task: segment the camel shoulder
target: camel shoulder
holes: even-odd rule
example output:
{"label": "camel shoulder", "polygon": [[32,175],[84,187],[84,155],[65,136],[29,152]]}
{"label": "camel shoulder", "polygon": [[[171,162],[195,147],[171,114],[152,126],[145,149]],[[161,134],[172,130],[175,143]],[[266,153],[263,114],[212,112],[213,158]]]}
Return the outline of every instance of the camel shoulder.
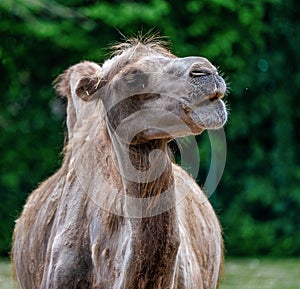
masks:
{"label": "camel shoulder", "polygon": [[209,203],[207,196],[199,186],[191,175],[181,167],[175,164],[172,164],[173,168],[175,183],[176,197],[180,199],[186,199],[199,203]]}

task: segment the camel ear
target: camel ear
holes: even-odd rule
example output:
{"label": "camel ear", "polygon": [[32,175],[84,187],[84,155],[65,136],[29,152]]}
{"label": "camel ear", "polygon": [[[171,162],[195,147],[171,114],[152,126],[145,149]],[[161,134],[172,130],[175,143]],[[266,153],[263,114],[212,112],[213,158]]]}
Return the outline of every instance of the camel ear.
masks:
{"label": "camel ear", "polygon": [[53,82],[54,87],[58,95],[65,97],[71,97],[71,92],[70,83],[70,68],[63,73],[58,76]]}
{"label": "camel ear", "polygon": [[80,98],[85,101],[89,101],[93,99],[95,95],[95,94],[105,83],[104,79],[102,81],[102,76],[98,74],[98,75],[93,76],[89,76],[81,78],[78,83],[75,90],[75,94]]}
{"label": "camel ear", "polygon": [[56,78],[54,82],[54,87],[59,95],[75,99],[77,97],[85,101],[90,101],[95,93],[99,88],[106,83],[102,80],[102,68],[94,62],[85,61],[72,66],[63,73]]}

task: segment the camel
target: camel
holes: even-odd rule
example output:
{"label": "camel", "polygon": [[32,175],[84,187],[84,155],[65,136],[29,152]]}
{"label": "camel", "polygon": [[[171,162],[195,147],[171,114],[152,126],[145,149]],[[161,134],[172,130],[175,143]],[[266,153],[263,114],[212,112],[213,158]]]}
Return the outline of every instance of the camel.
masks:
{"label": "camel", "polygon": [[226,107],[222,99],[226,91],[226,84],[216,69],[207,59],[200,57],[179,58],[172,54],[164,43],[153,38],[139,38],[130,39],[114,47],[114,54],[100,66],[94,62],[86,61],[73,65],[56,79],[55,87],[59,95],[67,98],[67,141],[64,148],[64,158],[61,168],[31,193],[15,226],[13,238],[12,256],[13,272],[21,289],[41,288],[46,289],[78,288],[117,289],[183,289],[192,288],[212,289],[218,287],[223,259],[222,231],[217,217],[207,197],[189,174],[173,162],[167,143],[174,138],[199,134],[205,130],[221,128],[227,121]]}

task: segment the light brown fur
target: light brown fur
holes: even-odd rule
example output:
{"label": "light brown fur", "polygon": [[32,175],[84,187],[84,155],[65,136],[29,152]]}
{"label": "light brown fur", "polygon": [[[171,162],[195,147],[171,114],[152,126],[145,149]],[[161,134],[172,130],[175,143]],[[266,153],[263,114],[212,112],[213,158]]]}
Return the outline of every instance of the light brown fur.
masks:
{"label": "light brown fur", "polygon": [[[59,94],[68,97],[67,118],[68,142],[64,150],[65,155],[62,167],[52,176],[40,185],[29,197],[22,213],[16,224],[13,240],[12,259],[17,281],[22,289],[43,288],[75,288],[154,289],[216,288],[223,256],[223,246],[219,222],[206,196],[187,173],[177,165],[173,164],[167,154],[167,142],[174,136],[200,133],[206,128],[220,127],[227,119],[218,103],[219,114],[209,113],[213,109],[209,103],[206,111],[196,116],[191,116],[192,112],[180,103],[180,97],[171,99],[157,92],[145,92],[125,98],[120,102],[116,101],[130,86],[137,74],[141,73],[143,86],[148,86],[157,81],[157,72],[170,66],[168,75],[176,75],[185,79],[197,93],[187,90],[190,95],[190,99],[212,97],[219,98],[224,94],[226,87],[212,65],[204,58],[178,59],[163,46],[152,39],[135,39],[116,47],[115,56],[101,67],[95,63],[83,62],[70,68],[56,80],[55,86]],[[164,128],[139,130],[137,135],[126,144],[131,166],[138,171],[146,173],[147,183],[124,178],[121,172],[129,170],[129,164],[121,160],[114,141],[114,131],[125,119],[132,122],[125,126],[124,143],[131,130],[139,125],[139,120],[125,118],[131,114],[149,108],[171,110],[183,120],[185,125],[178,124],[165,133]],[[204,77],[196,78],[184,73],[192,67],[195,75],[206,73]],[[163,162],[165,168],[157,178],[151,179],[152,174],[161,167]],[[165,155],[164,159],[159,155],[151,159],[152,150],[161,150]],[[159,112],[158,116],[162,118],[162,124],[173,124],[170,119]],[[144,121],[153,121],[153,115],[145,113]],[[138,198],[141,202],[141,207],[130,204]],[[164,199],[164,191],[169,191],[168,199]],[[189,127],[190,131],[186,131],[185,124]]]}

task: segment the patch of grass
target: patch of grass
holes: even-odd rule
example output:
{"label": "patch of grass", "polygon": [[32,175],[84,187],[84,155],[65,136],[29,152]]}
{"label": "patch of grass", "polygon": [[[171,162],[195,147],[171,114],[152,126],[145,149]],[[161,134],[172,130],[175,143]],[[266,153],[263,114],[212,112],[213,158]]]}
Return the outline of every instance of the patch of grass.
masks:
{"label": "patch of grass", "polygon": [[248,289],[300,289],[300,259],[276,259],[254,258],[248,259],[230,258],[226,260],[225,269],[225,275],[220,287],[220,289],[241,289],[239,288]]}
{"label": "patch of grass", "polygon": [[3,289],[18,289],[16,288],[18,287],[14,286],[11,275],[11,270],[10,263],[7,261],[0,260],[0,288]]}
{"label": "patch of grass", "polygon": [[[230,258],[226,260],[225,269],[225,276],[221,283],[220,289],[296,289],[300,289],[300,259],[269,259],[261,258],[263,259],[253,258]],[[8,261],[0,261],[0,289],[18,289],[13,284],[10,273],[10,265]]]}

